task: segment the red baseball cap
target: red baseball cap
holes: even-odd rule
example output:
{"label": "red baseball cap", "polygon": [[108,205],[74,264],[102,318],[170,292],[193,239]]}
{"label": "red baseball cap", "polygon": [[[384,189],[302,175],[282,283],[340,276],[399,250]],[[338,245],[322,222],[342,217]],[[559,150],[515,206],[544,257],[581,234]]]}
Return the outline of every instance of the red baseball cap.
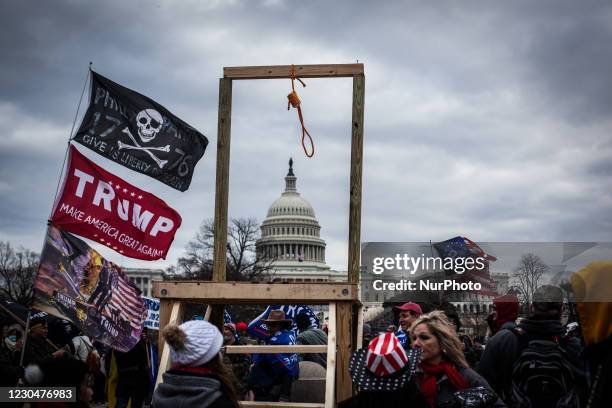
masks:
{"label": "red baseball cap", "polygon": [[420,306],[416,303],[412,302],[408,302],[400,306],[396,306],[393,308],[402,311],[414,311],[419,317],[422,313],[422,310]]}
{"label": "red baseball cap", "polygon": [[247,329],[247,324],[243,322],[240,322],[236,323],[236,329],[239,331],[246,331]]}

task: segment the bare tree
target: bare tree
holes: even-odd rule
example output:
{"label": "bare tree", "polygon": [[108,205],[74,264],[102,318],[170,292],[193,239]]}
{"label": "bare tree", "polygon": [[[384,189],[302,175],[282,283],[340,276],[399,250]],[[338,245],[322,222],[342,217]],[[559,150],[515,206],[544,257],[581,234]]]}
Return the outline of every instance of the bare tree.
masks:
{"label": "bare tree", "polygon": [[539,256],[532,253],[522,255],[518,265],[515,270],[516,274],[513,278],[514,285],[510,288],[512,291],[518,293],[525,305],[530,304],[534,293],[541,284],[542,276],[551,268],[543,262]]}
{"label": "bare tree", "polygon": [[[228,280],[253,280],[262,276],[271,269],[271,259],[261,257],[256,254],[255,244],[260,235],[259,223],[254,219],[237,218],[231,219],[228,228],[228,238],[226,255],[227,259],[226,275]],[[194,239],[187,244],[185,256],[179,258],[176,267],[172,267],[167,270],[167,276],[173,279],[189,279],[208,280],[212,279],[214,238],[214,221],[209,219],[202,223]]]}
{"label": "bare tree", "polygon": [[14,302],[27,306],[31,304],[33,293],[33,284],[40,258],[38,254],[23,248],[15,249],[11,247],[9,242],[0,241],[0,295]]}

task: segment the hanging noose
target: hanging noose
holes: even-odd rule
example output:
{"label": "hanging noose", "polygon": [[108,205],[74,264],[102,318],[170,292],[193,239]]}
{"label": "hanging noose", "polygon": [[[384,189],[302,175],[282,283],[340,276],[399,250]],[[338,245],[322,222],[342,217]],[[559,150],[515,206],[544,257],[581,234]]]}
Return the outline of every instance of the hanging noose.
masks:
{"label": "hanging noose", "polygon": [[[292,107],[297,109],[298,115],[302,129],[302,136],[301,141],[304,152],[306,156],[310,158],[314,155],[315,149],[314,143],[312,138],[305,126],[301,109],[301,102],[295,90],[294,82],[297,80],[306,88],[306,85],[301,79],[296,76],[295,71],[295,66],[291,64],[291,80],[292,92],[287,96],[288,100],[287,111]],[[311,145],[311,150],[310,155],[307,149],[305,144],[305,140],[306,136],[308,137]]]}

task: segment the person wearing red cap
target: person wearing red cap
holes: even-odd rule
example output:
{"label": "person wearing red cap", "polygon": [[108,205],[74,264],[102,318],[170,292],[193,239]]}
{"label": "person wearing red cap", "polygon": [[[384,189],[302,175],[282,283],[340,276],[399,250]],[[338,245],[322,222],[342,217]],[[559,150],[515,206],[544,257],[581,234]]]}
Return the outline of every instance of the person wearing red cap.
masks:
{"label": "person wearing red cap", "polygon": [[422,309],[417,303],[411,302],[407,302],[400,306],[393,307],[400,313],[398,315],[400,327],[395,334],[403,348],[406,350],[410,350],[410,343],[409,330],[415,320],[422,315]]}

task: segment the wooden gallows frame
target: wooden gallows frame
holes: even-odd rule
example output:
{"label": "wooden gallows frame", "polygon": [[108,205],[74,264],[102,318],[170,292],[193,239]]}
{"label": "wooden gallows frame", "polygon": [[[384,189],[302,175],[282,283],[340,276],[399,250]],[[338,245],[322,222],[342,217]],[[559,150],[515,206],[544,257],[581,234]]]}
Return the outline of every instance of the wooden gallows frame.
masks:
{"label": "wooden gallows frame", "polygon": [[[364,107],[365,81],[363,64],[337,64],[333,65],[304,65],[224,67],[224,76],[220,79],[219,96],[215,212],[213,281],[157,281],[153,283],[153,296],[160,298],[160,329],[172,321],[180,322],[184,302],[196,302],[210,305],[206,318],[221,328],[223,323],[223,304],[329,304],[329,341],[327,346],[227,346],[227,353],[327,353],[326,391],[324,404],[275,402],[240,402],[242,407],[294,407],[309,408],[320,407],[331,408],[352,395],[353,390],[348,368],[350,353],[360,347],[362,322],[361,304],[359,298],[359,281]],[[233,81],[291,78],[292,70],[298,78],[328,78],[353,77],[352,123],[349,207],[348,281],[340,283],[264,283],[226,282],[226,256],[227,234],[232,92]],[[169,365],[169,346],[160,342],[160,366],[158,381]]]}

